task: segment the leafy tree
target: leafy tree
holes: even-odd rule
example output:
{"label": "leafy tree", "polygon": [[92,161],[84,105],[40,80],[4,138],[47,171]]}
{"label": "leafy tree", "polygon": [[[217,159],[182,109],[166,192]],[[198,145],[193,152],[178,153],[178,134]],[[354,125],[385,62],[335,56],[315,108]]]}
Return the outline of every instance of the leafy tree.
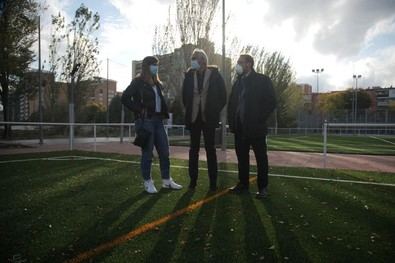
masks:
{"label": "leafy tree", "polygon": [[[357,93],[357,108],[358,110],[362,109],[366,109],[370,107],[371,105],[371,99],[369,95],[366,91],[362,90],[358,90]],[[353,98],[355,90],[349,89],[345,92],[344,106],[343,109],[352,109]]]}
{"label": "leafy tree", "polygon": [[[280,121],[281,127],[296,127],[297,123],[296,121],[298,117],[298,112],[303,109],[303,91],[298,87],[296,83],[292,82],[289,87],[284,90],[280,99],[282,99],[278,105],[277,110],[280,117]],[[281,102],[284,101],[284,103]]]}
{"label": "leafy tree", "polygon": [[[0,12],[0,84],[1,86],[0,93],[3,109],[4,121],[10,121],[9,110],[9,103],[10,93],[15,90],[21,78],[28,67],[34,60],[34,53],[31,49],[33,44],[37,41],[37,18],[39,7],[38,3],[33,0],[3,0],[2,12]],[[3,137],[6,138],[10,136],[10,128],[7,124],[4,130]]]}
{"label": "leafy tree", "polygon": [[99,123],[104,123],[106,119],[106,111],[105,106],[99,103],[98,103],[93,102],[89,103],[83,108],[82,113],[79,117],[81,122],[88,123],[92,122]]}
{"label": "leafy tree", "polygon": [[[286,59],[281,53],[277,52],[270,53],[265,51],[263,47],[249,45],[242,48],[240,53],[246,53],[251,55],[254,59],[255,64],[254,67],[257,72],[263,73],[271,78],[275,90],[277,101],[277,123],[278,127],[289,127],[295,124],[296,117],[290,117],[295,115],[294,106],[290,107],[290,105],[301,105],[302,96],[301,92],[297,92],[298,89],[291,84],[294,80],[294,75],[289,59]],[[268,122],[273,125],[276,120],[273,119]]]}
{"label": "leafy tree", "polygon": [[[117,123],[121,123],[122,119],[121,121],[122,107],[121,96],[117,95],[111,100],[109,107],[109,114],[111,122]],[[128,110],[125,107],[124,112],[125,116],[124,119],[125,123],[133,121],[132,120],[132,112]]]}
{"label": "leafy tree", "polygon": [[346,93],[342,91],[341,92],[337,92],[325,93],[320,94],[320,98],[319,105],[320,110],[325,113],[333,113],[346,107]]}

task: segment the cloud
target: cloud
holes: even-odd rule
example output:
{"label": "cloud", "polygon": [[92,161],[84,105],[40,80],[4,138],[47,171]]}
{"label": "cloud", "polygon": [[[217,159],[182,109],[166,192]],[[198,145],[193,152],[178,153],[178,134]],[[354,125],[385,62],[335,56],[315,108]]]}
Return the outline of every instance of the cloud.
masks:
{"label": "cloud", "polygon": [[102,77],[106,77],[107,66],[106,59],[110,57],[109,66],[109,78],[117,81],[117,89],[121,91],[125,89],[130,82],[131,78],[131,64],[132,60],[141,60],[145,56],[152,54],[152,42],[154,33],[154,29],[156,25],[162,24],[166,21],[167,15],[168,1],[146,0],[147,1],[127,0],[109,0],[110,4],[115,7],[119,14],[117,17],[105,17],[101,23],[100,38],[100,51],[99,60],[101,61],[100,72]]}
{"label": "cloud", "polygon": [[395,80],[394,76],[395,68],[395,46],[391,46],[382,50],[380,50],[370,56],[361,59],[357,61],[358,74],[362,74],[362,80],[361,84],[366,87],[379,85],[384,87],[395,86]]}
{"label": "cloud", "polygon": [[366,36],[369,30],[377,24],[393,16],[395,9],[395,1],[391,0],[379,0],[375,1],[367,0],[348,0],[326,1],[300,0],[289,1],[285,0],[271,0],[269,6],[269,11],[267,17],[267,21],[273,24],[277,24],[286,19],[292,19],[298,37],[302,37],[311,26],[319,25],[313,43],[316,50],[324,54],[334,54],[339,57],[348,57],[357,55],[363,45]]}
{"label": "cloud", "polygon": [[[321,67],[326,69],[320,77],[320,91],[345,89],[353,84],[352,75],[356,73],[364,76],[359,83],[364,87],[377,85],[388,86],[395,84],[395,15],[395,1],[385,0],[372,1],[366,0],[346,0],[324,1],[302,0],[245,0],[243,1],[227,1],[227,13],[232,15],[227,25],[227,37],[237,36],[244,45],[248,43],[263,46],[269,51],[279,51],[285,56],[290,58],[296,72],[297,81],[310,83],[315,90],[316,84],[315,75],[311,72],[312,68]],[[96,7],[104,9],[101,13],[101,27],[99,32],[101,76],[106,78],[106,59],[110,57],[109,77],[118,81],[117,89],[121,91],[130,83],[131,73],[131,60],[139,60],[152,53],[152,42],[155,25],[164,24],[168,16],[168,7],[174,0],[108,0]],[[42,60],[47,57],[48,42],[50,35],[50,14],[61,12],[70,20],[73,11],[70,7],[73,1],[47,0],[49,8],[42,18]],[[222,41],[221,16],[219,12],[213,32],[215,43],[220,50]],[[232,46],[226,46],[228,52],[232,51]]]}
{"label": "cloud", "polygon": [[[45,65],[45,61],[48,61],[49,48],[49,44],[51,37],[52,23],[51,25],[52,20],[51,15],[56,15],[60,13],[62,15],[66,18],[66,22],[70,20],[70,16],[65,11],[70,5],[70,1],[54,0],[43,0],[38,2],[45,8],[38,14],[40,15],[41,33],[41,55],[42,65],[47,69],[49,68]],[[36,60],[31,65],[32,68],[38,68],[38,40],[32,47],[33,52],[36,54]]]}

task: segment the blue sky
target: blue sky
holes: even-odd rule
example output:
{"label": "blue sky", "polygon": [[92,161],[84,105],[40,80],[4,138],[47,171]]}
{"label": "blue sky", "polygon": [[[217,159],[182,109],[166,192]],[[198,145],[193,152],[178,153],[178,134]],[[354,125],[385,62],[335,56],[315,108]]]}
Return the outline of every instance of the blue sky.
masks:
{"label": "blue sky", "polygon": [[[325,68],[320,77],[320,90],[325,91],[346,89],[353,85],[352,74],[359,74],[363,76],[358,85],[365,88],[369,86],[395,86],[395,0],[336,0],[332,1],[306,0],[243,0],[233,1],[227,0],[227,14],[230,18],[227,27],[227,36],[238,37],[243,44],[263,45],[268,51],[279,51],[290,59],[294,69],[297,83],[310,83],[315,90],[315,75],[311,72],[311,68]],[[42,36],[43,60],[47,54],[47,48],[50,29],[50,15],[61,11],[69,20],[73,15],[74,11],[83,3],[101,16],[101,27],[98,34],[100,45],[101,76],[106,77],[106,58],[110,59],[109,76],[118,82],[117,90],[122,91],[128,84],[131,77],[131,60],[139,60],[152,53],[152,42],[155,25],[164,24],[168,16],[168,7],[174,5],[174,0],[105,0],[101,1],[45,0],[49,8],[43,14]],[[212,34],[216,47],[220,50],[221,44],[220,15],[214,21],[215,25]]]}

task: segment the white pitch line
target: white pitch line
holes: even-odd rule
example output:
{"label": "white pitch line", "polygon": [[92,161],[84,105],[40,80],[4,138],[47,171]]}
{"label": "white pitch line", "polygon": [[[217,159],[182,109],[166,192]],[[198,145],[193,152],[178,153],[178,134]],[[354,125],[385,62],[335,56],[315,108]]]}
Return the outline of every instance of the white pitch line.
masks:
{"label": "white pitch line", "polygon": [[374,136],[369,136],[369,137],[379,140],[386,142],[390,144],[395,145],[395,143],[391,142],[392,141],[385,140],[385,139]]}
{"label": "white pitch line", "polygon": [[[4,161],[0,161],[0,164],[7,163],[25,162],[32,161],[44,160],[49,161],[59,161],[74,160],[78,161],[89,160],[93,160],[110,161],[122,163],[140,164],[140,161],[133,161],[116,159],[108,158],[95,157],[79,156],[61,156],[57,157],[41,158],[28,159],[12,160]],[[334,179],[318,177],[295,176],[289,175],[277,174],[273,174],[269,173],[269,176],[274,177],[297,179],[313,180],[333,182],[350,183],[369,185],[386,186],[395,187],[395,184],[387,183],[382,183],[361,181],[340,179]],[[218,172],[228,173],[232,173],[236,174],[239,172],[235,170],[227,170],[219,169]],[[171,165],[172,168],[187,169],[189,168],[186,166],[175,165]],[[207,168],[198,168],[201,170],[207,171]],[[151,165],[159,166],[158,162]],[[251,173],[255,175],[257,173]]]}

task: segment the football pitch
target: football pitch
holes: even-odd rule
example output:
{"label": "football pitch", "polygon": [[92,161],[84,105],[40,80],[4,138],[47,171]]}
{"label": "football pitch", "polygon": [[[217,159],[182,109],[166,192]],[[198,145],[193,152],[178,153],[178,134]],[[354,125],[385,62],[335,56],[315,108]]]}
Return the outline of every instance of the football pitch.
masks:
{"label": "football pitch", "polygon": [[[327,138],[327,150],[329,153],[360,154],[387,155],[395,155],[395,136],[365,135],[335,135],[329,134]],[[323,152],[323,135],[301,135],[296,134],[294,135],[269,135],[267,138],[268,150],[275,151],[286,151],[309,152]],[[171,145],[188,146],[190,141],[188,137],[184,139],[179,139],[171,141]],[[227,144],[229,148],[234,148],[234,137],[230,134],[227,138]],[[204,146],[203,141],[200,145]]]}
{"label": "football pitch", "polygon": [[[139,157],[114,154],[104,154],[74,151],[68,152],[0,156],[0,184],[1,188],[0,211],[0,262],[246,262],[391,262],[395,255],[395,174],[374,172],[272,167],[270,171],[269,197],[262,200],[255,199],[254,166],[252,170],[250,194],[235,195],[226,190],[237,183],[237,165],[219,163],[218,192],[208,192],[208,178],[205,161],[200,163],[199,181],[195,191],[188,191],[187,161],[172,160],[171,176],[185,188],[178,191],[161,189],[157,195],[144,194],[139,169]],[[161,182],[156,159],[152,172],[156,187],[160,189]]]}

